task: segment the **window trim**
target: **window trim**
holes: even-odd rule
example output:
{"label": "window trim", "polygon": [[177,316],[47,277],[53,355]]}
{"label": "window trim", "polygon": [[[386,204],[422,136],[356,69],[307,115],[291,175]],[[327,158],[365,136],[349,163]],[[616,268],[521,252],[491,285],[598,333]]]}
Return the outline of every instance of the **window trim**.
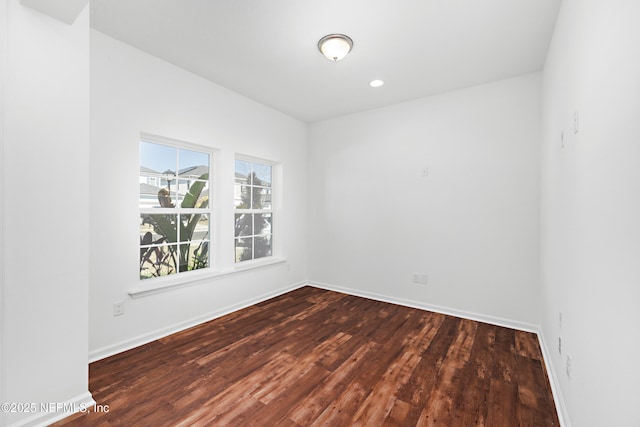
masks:
{"label": "window trim", "polygon": [[222,270],[203,269],[185,272],[180,275],[171,275],[154,278],[154,286],[146,286],[147,280],[140,280],[138,285],[130,287],[128,291],[129,296],[133,298],[139,298],[157,294],[188,286],[204,283],[209,281],[244,273],[264,268],[287,263],[287,258],[271,256],[234,264],[233,268]]}
{"label": "window trim", "polygon": [[[236,261],[234,255],[233,260],[233,265],[235,269],[239,270],[251,268],[251,265],[259,265],[261,260],[278,259],[282,259],[280,256],[278,241],[281,238],[278,225],[280,213],[278,207],[279,194],[281,190],[279,183],[280,168],[281,164],[278,162],[258,157],[235,153],[234,160],[234,188],[235,186],[235,161],[243,161],[271,166],[271,208],[267,210],[265,209],[237,209],[234,205],[233,208],[234,228],[235,226],[235,215],[238,213],[247,213],[252,214],[271,213],[271,255],[259,258],[253,258],[241,261]],[[235,251],[235,243],[237,239],[234,232],[233,239],[233,246]],[[256,238],[255,234],[246,237]],[[234,198],[235,196],[235,188],[234,190]]]}
{"label": "window trim", "polygon": [[[266,268],[284,268],[288,261],[281,253],[283,233],[280,229],[282,181],[282,163],[253,156],[243,155],[232,151],[227,153],[218,148],[186,142],[178,139],[164,137],[147,133],[140,133],[137,140],[137,145],[142,141],[207,152],[210,156],[210,173],[209,180],[210,192],[209,219],[211,236],[210,240],[209,267],[201,269],[147,279],[139,280],[139,266],[136,266],[138,276],[133,285],[128,288],[128,295],[134,299],[155,295],[194,285],[203,285],[222,278],[228,278]],[[235,183],[235,160],[242,160],[266,164],[272,166],[272,208],[272,227],[276,227],[275,240],[272,240],[272,256],[237,262],[228,250],[235,247],[233,225],[228,230],[226,224],[220,223],[220,218],[230,218],[234,222],[236,210],[232,199],[221,198],[228,190],[228,182]],[[142,211],[138,203],[138,217]],[[227,237],[232,237],[230,245]],[[138,157],[138,176],[140,160]],[[226,175],[230,169],[231,175]],[[233,191],[230,197],[235,197]],[[221,188],[222,183],[226,188]]]}
{"label": "window trim", "polygon": [[[216,254],[213,252],[216,248],[214,238],[216,234],[215,226],[217,217],[217,196],[214,191],[217,179],[215,169],[218,150],[213,147],[191,143],[176,139],[141,132],[138,138],[138,145],[143,142],[171,147],[177,150],[182,149],[207,154],[209,158],[209,176],[208,180],[209,194],[209,202],[207,208],[164,208],[142,208],[138,203],[138,217],[145,214],[165,214],[186,215],[196,213],[209,215],[209,236],[207,240],[209,244],[208,255],[208,266],[200,269],[188,271],[178,271],[169,275],[145,278],[140,278],[140,268],[138,268],[138,276],[137,283],[146,289],[160,287],[166,287],[166,283],[177,280],[182,281],[188,276],[201,271],[215,271]],[[141,166],[141,159],[139,154],[137,165]],[[178,247],[186,242],[175,242]],[[139,169],[138,176],[142,176]],[[176,198],[176,206],[178,201]]]}

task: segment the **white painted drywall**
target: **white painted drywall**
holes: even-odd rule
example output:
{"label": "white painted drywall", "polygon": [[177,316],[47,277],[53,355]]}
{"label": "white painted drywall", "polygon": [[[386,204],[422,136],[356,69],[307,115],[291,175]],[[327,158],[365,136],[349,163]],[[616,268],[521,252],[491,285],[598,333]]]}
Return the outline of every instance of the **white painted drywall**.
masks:
{"label": "white painted drywall", "polygon": [[[543,119],[541,249],[542,257],[541,320],[545,343],[550,355],[550,362],[563,397],[569,424],[576,426],[640,426],[638,382],[640,377],[640,193],[640,1],[564,0],[543,74]],[[572,356],[572,375],[570,380],[566,373],[566,355]],[[579,111],[579,133],[574,133],[574,114]],[[562,356],[558,351],[558,336],[562,336]],[[564,129],[565,141],[563,148],[559,137]],[[562,328],[559,323],[559,312],[563,313]]]}
{"label": "white painted drywall", "polygon": [[[309,169],[309,277],[311,281],[447,309],[462,314],[533,328],[538,321],[539,195],[540,74],[525,76],[312,124],[310,128]],[[428,286],[412,283],[412,272],[427,273]],[[429,171],[427,177],[421,176],[425,166]]]}
{"label": "white painted drywall", "polygon": [[89,0],[67,0],[61,1],[39,0],[20,0],[21,4],[36,10],[38,10],[47,15],[70,25],[73,24],[83,10],[85,9],[89,2]]}
{"label": "white painted drywall", "polygon": [[[4,361],[5,345],[4,341],[5,333],[5,322],[4,273],[4,210],[4,166],[5,116],[6,104],[5,100],[6,82],[6,70],[8,43],[7,38],[8,14],[8,0],[0,0],[0,167],[1,165],[0,174],[0,402],[5,402],[6,389],[5,372],[6,367]],[[6,425],[6,414],[0,410],[0,425]]]}
{"label": "white painted drywall", "polygon": [[[18,0],[10,0],[2,5],[7,7],[6,77],[3,81],[5,98],[2,175],[3,187],[3,335],[2,373],[3,401],[13,403],[60,403],[90,398],[88,392],[87,351],[88,347],[89,215],[89,15],[87,7],[72,26],[68,25],[21,5]],[[49,420],[59,415],[54,409],[50,414],[8,413],[2,422],[20,424],[29,420]]]}
{"label": "white painted drywall", "polygon": [[[144,342],[297,285],[306,279],[306,237],[307,125],[95,31],[91,31],[91,157],[90,314],[90,357],[94,359]],[[128,291],[139,284],[138,144],[140,132],[149,133],[218,149],[216,195],[220,205],[217,212],[218,240],[221,244],[215,249],[223,255],[221,269],[233,267],[233,210],[234,154],[238,153],[278,162],[282,165],[282,186],[276,216],[274,244],[278,244],[288,262],[199,283],[160,294],[134,299],[129,298]],[[113,318],[112,303],[125,300],[125,315]]]}

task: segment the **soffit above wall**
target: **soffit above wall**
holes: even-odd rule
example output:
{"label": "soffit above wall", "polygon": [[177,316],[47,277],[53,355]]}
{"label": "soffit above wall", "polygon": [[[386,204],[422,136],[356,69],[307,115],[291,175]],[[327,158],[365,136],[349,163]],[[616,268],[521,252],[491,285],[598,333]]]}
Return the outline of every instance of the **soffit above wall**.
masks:
{"label": "soffit above wall", "polygon": [[55,1],[49,0],[21,0],[22,5],[32,8],[61,21],[69,25],[73,24],[76,19],[89,2],[89,0],[59,0]]}

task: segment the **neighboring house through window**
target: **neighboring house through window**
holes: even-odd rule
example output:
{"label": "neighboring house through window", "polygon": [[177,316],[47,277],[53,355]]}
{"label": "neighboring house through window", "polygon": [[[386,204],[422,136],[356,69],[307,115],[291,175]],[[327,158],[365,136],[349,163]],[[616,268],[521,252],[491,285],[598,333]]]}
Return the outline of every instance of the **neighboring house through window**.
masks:
{"label": "neighboring house through window", "polygon": [[143,138],[140,142],[140,185],[139,198],[140,220],[140,279],[172,275],[210,267],[211,209],[210,197],[211,151],[169,140],[154,141],[149,138]]}

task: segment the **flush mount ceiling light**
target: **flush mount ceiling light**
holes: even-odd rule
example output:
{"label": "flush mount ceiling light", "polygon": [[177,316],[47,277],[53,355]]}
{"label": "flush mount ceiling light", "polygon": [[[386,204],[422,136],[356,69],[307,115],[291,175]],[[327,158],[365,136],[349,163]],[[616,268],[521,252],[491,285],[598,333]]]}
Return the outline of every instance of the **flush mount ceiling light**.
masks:
{"label": "flush mount ceiling light", "polygon": [[351,38],[342,34],[330,34],[321,38],[318,43],[318,47],[321,53],[328,59],[335,62],[341,60],[349,53],[353,46],[353,42]]}
{"label": "flush mount ceiling light", "polygon": [[371,87],[376,88],[380,87],[384,85],[384,81],[383,80],[375,79],[377,80],[372,80],[369,84]]}

